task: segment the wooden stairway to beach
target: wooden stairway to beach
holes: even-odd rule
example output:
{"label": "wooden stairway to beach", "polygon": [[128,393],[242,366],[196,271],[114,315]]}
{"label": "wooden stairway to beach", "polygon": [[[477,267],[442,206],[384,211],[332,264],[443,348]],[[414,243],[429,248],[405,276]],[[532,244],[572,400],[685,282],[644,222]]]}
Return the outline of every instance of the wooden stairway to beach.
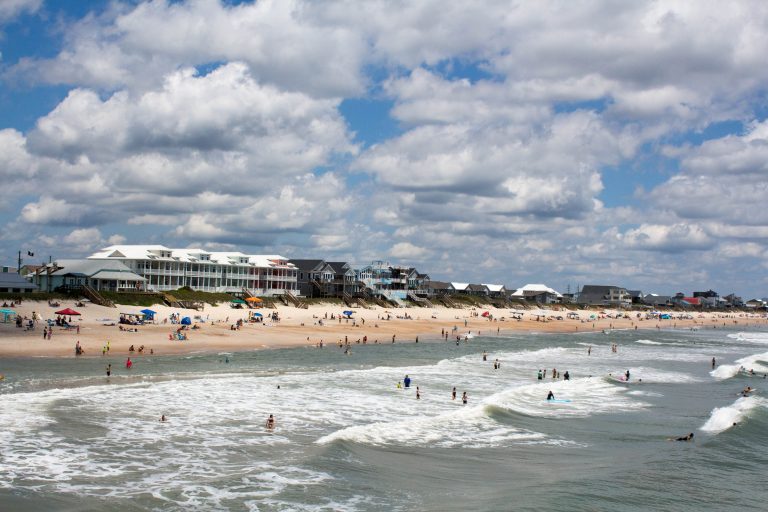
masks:
{"label": "wooden stairway to beach", "polygon": [[446,307],[455,309],[459,309],[463,307],[451,299],[447,295],[443,295],[438,297],[438,300],[443,303]]}
{"label": "wooden stairway to beach", "polygon": [[410,300],[422,307],[426,307],[430,308],[434,307],[432,303],[427,299],[422,297],[417,296],[414,292],[409,291],[407,295]]}
{"label": "wooden stairway to beach", "polygon": [[285,290],[281,296],[283,300],[286,305],[292,305],[297,308],[308,309],[308,304],[302,301],[291,292],[289,290]]}
{"label": "wooden stairway to beach", "polygon": [[168,293],[162,292],[161,295],[163,302],[167,305],[171,307],[184,308],[184,307],[177,298],[172,295]]}
{"label": "wooden stairway to beach", "polygon": [[343,292],[342,299],[345,304],[349,307],[358,307],[366,309],[371,309],[371,307],[363,298],[359,297],[354,297],[347,292]]}
{"label": "wooden stairway to beach", "polygon": [[112,308],[116,307],[113,302],[105,298],[94,289],[88,285],[84,285],[81,289],[82,293],[93,303],[103,306]]}

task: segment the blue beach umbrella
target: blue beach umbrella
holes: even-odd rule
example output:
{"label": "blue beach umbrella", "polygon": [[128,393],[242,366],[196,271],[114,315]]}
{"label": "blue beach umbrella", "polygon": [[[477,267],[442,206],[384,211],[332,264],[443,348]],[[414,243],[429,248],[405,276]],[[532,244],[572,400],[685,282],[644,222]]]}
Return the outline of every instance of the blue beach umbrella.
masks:
{"label": "blue beach umbrella", "polygon": [[260,313],[258,312],[253,313],[253,316],[256,317],[260,317],[264,316]]}
{"label": "blue beach umbrella", "polygon": [[191,321],[190,317],[183,317],[181,321],[181,324],[184,325],[191,325],[192,322]]}
{"label": "blue beach umbrella", "polygon": [[347,311],[343,311],[343,314],[346,316],[350,316],[355,312],[348,310]]}

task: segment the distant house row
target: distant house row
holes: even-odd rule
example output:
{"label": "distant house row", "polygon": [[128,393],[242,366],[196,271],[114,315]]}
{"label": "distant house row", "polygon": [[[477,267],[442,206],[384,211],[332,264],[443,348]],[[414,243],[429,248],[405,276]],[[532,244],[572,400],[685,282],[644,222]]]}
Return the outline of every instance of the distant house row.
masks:
{"label": "distant house row", "polygon": [[463,295],[483,297],[497,301],[511,301],[543,304],[572,303],[587,306],[626,307],[637,305],[650,307],[715,308],[735,307],[766,308],[765,299],[753,299],[746,302],[732,294],[721,298],[715,291],[694,292],[689,296],[679,292],[673,296],[648,294],[614,285],[585,285],[575,294],[563,294],[543,284],[529,284],[514,289],[501,284],[438,281],[413,267],[377,261],[357,269],[349,262],[318,259],[291,259],[278,255],[251,255],[238,252],[220,252],[197,249],[174,249],[159,245],[113,245],[96,252],[87,258],[58,260],[46,265],[25,267],[28,279],[21,279],[6,266],[0,274],[0,292],[27,292],[37,289],[44,291],[89,287],[95,290],[165,292],[184,287],[202,291],[265,296],[291,294],[299,297],[322,298],[334,297],[346,299],[383,301],[389,304],[402,305],[405,300],[429,303],[430,299]]}

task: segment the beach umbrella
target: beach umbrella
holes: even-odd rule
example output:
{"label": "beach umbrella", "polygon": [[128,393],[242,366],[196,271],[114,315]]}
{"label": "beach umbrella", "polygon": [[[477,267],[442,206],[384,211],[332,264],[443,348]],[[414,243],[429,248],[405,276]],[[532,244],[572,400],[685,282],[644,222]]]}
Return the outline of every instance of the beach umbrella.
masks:
{"label": "beach umbrella", "polygon": [[264,315],[260,314],[262,313],[256,312],[251,316],[257,317],[261,317]]}
{"label": "beach umbrella", "polygon": [[80,313],[70,308],[69,308],[64,309],[59,311],[57,311],[54,313],[58,315],[73,316],[77,316],[81,315]]}
{"label": "beach umbrella", "polygon": [[149,309],[140,310],[142,311],[140,312],[143,313],[148,316],[154,315],[157,313],[154,311]]}
{"label": "beach umbrella", "polygon": [[486,311],[480,316],[484,317],[488,317],[489,315],[489,311]]}
{"label": "beach umbrella", "polygon": [[346,316],[350,316],[355,312],[348,310],[344,311],[343,310],[343,314]]}
{"label": "beach umbrella", "polygon": [[258,303],[259,302],[263,302],[263,300],[257,297],[249,297],[245,299],[245,300],[249,302],[254,302]]}
{"label": "beach umbrella", "polygon": [[191,325],[192,322],[191,321],[190,317],[183,317],[181,321],[181,324],[184,325]]}

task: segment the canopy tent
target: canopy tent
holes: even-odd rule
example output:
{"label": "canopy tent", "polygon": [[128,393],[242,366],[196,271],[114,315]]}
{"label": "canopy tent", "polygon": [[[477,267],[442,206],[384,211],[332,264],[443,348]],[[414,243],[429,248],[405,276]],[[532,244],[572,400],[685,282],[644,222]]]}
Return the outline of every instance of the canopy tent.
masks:
{"label": "canopy tent", "polygon": [[262,314],[258,312],[255,312],[251,315],[254,317],[260,317],[264,316]]}
{"label": "canopy tent", "polygon": [[78,312],[70,308],[65,308],[65,309],[58,311],[54,312],[58,315],[73,316],[78,316],[82,315]]}
{"label": "canopy tent", "polygon": [[263,300],[257,297],[249,297],[245,299],[246,301],[255,303],[259,303],[263,302]]}
{"label": "canopy tent", "polygon": [[154,320],[154,315],[158,314],[156,312],[150,309],[145,309],[140,311],[149,319],[152,320]]}
{"label": "canopy tent", "polygon": [[236,304],[244,304],[247,302],[242,299],[236,298],[231,301],[231,303]]}
{"label": "canopy tent", "polygon": [[181,321],[181,325],[191,325],[192,322],[191,321],[190,317],[183,317]]}
{"label": "canopy tent", "polygon": [[0,322],[1,322],[5,323],[10,322],[12,317],[17,315],[18,314],[14,311],[9,309],[0,309]]}

